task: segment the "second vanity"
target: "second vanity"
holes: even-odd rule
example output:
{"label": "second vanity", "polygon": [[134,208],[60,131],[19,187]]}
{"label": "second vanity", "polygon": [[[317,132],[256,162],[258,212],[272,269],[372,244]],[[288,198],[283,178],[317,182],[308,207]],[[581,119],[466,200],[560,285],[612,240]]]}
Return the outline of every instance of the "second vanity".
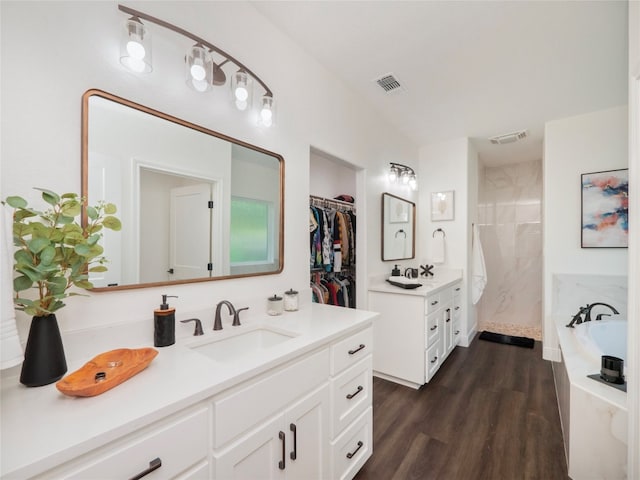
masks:
{"label": "second vanity", "polygon": [[373,357],[373,368],[375,376],[418,389],[430,381],[448,356],[459,342],[461,337],[462,301],[462,279],[460,273],[450,272],[445,275],[438,276],[437,280],[423,279],[415,279],[423,286],[413,289],[405,289],[390,284],[382,279],[371,283],[368,294],[369,308],[380,313],[380,317],[374,323],[374,340],[376,347]]}
{"label": "second vanity", "polygon": [[[213,332],[208,324],[202,337],[181,337],[173,346],[162,348],[148,368],[124,383],[94,398],[65,397],[52,385],[36,388],[24,388],[15,377],[2,377],[2,478],[140,478],[148,473],[148,478],[216,479],[233,478],[352,478],[372,453],[372,323],[375,313],[316,304],[278,317],[244,321],[239,328],[226,323],[222,332]],[[116,348],[137,348],[150,345],[149,322],[136,323],[71,333],[64,337],[70,373],[99,353]],[[213,340],[234,346],[231,357],[216,358],[201,347]],[[252,339],[245,354],[238,354],[237,348],[245,344],[239,338]]]}

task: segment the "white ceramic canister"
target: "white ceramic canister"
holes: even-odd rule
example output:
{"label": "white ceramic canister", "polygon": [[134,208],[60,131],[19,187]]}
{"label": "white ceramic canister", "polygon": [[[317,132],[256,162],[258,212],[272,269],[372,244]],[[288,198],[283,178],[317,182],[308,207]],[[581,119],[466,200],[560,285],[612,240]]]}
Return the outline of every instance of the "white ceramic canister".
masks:
{"label": "white ceramic canister", "polygon": [[273,296],[268,298],[267,307],[267,313],[273,316],[282,314],[284,309],[283,298],[278,296],[274,294]]}
{"label": "white ceramic canister", "polygon": [[299,307],[299,296],[297,291],[290,289],[284,293],[284,311],[297,311]]}

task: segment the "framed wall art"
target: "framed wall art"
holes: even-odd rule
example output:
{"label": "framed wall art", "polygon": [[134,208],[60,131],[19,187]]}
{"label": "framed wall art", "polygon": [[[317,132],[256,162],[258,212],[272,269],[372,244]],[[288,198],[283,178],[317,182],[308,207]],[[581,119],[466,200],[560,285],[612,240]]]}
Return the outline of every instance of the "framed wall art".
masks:
{"label": "framed wall art", "polygon": [[619,169],[599,172],[581,174],[581,196],[582,204],[581,213],[582,217],[581,224],[581,248],[628,248],[628,169]]}
{"label": "framed wall art", "polygon": [[454,191],[444,191],[442,192],[435,192],[431,193],[431,221],[441,221],[454,220]]}

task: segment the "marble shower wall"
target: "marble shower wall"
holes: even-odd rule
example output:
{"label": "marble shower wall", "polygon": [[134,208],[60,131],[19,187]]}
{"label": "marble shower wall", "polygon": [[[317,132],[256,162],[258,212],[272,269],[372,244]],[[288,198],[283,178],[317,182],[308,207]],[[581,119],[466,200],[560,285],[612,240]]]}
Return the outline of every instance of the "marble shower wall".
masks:
{"label": "marble shower wall", "polygon": [[495,167],[486,167],[480,171],[478,222],[487,272],[487,285],[478,306],[479,329],[506,334],[530,337],[538,340],[542,340],[542,234],[541,229],[542,195],[542,161],[534,161]]}

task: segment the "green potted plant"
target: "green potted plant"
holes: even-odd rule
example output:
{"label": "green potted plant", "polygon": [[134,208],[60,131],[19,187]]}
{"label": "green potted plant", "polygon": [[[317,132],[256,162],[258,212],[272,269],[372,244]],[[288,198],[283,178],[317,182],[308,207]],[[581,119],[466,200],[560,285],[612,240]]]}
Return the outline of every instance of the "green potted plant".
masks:
{"label": "green potted plant", "polygon": [[[30,207],[25,199],[17,196],[7,197],[4,203],[14,208],[13,219],[13,238],[16,249],[14,256],[14,303],[17,309],[33,316],[30,328],[20,380],[25,386],[41,386],[57,381],[67,372],[67,366],[55,312],[65,306],[64,298],[80,294],[72,288],[90,289],[94,287],[89,280],[89,272],[103,272],[107,270],[103,249],[99,244],[104,227],[115,231],[121,230],[121,221],[113,215],[117,212],[116,206],[102,201],[96,206],[87,206],[86,201],[74,193],[57,194],[49,190],[37,188],[42,192],[42,199],[49,205],[46,210],[40,211]],[[86,221],[83,225],[77,221],[82,215],[83,206],[86,210]],[[35,290],[35,295],[24,295]]]}

